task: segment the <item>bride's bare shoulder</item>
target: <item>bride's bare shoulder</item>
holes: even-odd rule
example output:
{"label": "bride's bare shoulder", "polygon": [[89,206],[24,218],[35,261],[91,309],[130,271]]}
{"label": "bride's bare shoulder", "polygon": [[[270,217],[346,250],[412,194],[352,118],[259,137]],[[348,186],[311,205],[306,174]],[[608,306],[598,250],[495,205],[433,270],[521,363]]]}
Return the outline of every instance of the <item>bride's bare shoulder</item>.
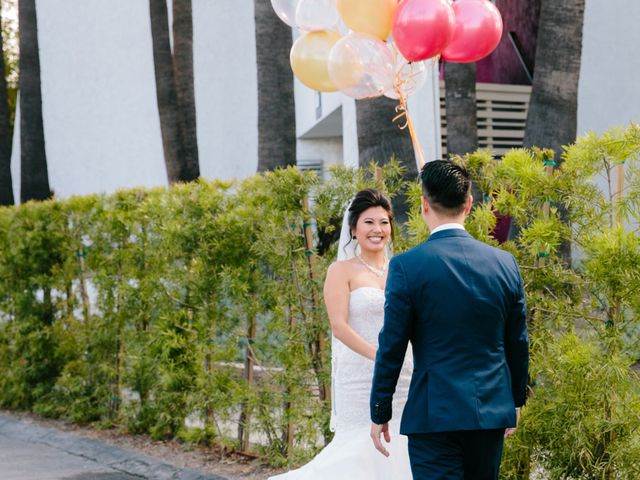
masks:
{"label": "bride's bare shoulder", "polygon": [[329,266],[329,270],[338,271],[350,271],[356,264],[356,263],[353,258],[348,260],[345,260],[335,261]]}
{"label": "bride's bare shoulder", "polygon": [[346,277],[348,278],[353,271],[355,264],[351,258],[350,260],[336,261],[332,263],[329,267],[327,271],[327,277]]}

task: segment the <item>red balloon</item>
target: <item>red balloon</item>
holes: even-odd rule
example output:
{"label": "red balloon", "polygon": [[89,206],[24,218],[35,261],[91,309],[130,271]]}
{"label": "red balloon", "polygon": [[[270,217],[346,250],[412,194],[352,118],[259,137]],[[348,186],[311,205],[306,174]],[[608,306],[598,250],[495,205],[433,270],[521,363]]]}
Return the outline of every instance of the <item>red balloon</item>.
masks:
{"label": "red balloon", "polygon": [[442,57],[447,61],[461,63],[475,62],[489,55],[497,46],[502,36],[503,24],[500,13],[496,6],[489,0],[458,0],[452,6],[455,13],[455,28],[452,40],[442,52]]}
{"label": "red balloon", "polygon": [[404,0],[396,10],[392,30],[392,34],[398,49],[409,62],[420,61],[434,56],[440,53],[451,40],[455,26],[455,19],[453,9],[448,0]]}

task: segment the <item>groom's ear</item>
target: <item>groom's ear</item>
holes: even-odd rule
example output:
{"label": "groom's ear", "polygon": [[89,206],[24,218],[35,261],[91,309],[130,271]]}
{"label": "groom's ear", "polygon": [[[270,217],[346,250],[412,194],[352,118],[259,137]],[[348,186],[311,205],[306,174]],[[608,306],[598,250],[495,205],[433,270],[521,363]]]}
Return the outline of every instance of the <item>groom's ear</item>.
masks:
{"label": "groom's ear", "polygon": [[469,215],[473,205],[473,198],[472,194],[469,194],[467,200],[466,205],[464,211],[465,215]]}
{"label": "groom's ear", "polygon": [[422,215],[426,215],[429,210],[430,207],[428,202],[427,200],[423,195],[421,198],[421,205]]}

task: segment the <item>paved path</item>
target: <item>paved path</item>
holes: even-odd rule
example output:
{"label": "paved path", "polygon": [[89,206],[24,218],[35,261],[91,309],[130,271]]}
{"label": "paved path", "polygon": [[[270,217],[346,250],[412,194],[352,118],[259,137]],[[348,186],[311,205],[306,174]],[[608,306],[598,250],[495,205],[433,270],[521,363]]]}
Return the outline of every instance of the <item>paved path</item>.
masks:
{"label": "paved path", "polygon": [[41,427],[0,414],[0,480],[137,480],[141,479],[158,480],[226,480],[222,477],[180,468],[164,463],[156,459],[116,447],[103,442],[78,436],[51,428]]}

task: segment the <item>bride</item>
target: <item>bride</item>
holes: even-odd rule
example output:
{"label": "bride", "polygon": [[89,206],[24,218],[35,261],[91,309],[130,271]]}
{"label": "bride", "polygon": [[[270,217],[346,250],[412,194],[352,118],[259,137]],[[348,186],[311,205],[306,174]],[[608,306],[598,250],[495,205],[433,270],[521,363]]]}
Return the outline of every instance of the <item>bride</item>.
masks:
{"label": "bride", "polygon": [[332,331],[332,408],[331,427],[335,434],[334,439],[309,463],[298,469],[271,478],[270,480],[346,480],[369,479],[392,480],[411,479],[411,474],[406,437],[399,435],[400,415],[406,401],[412,370],[411,354],[409,350],[397,387],[393,407],[394,416],[389,425],[392,438],[387,448],[391,455],[385,458],[375,450],[370,437],[369,399],[379,332],[383,324],[384,293],[387,271],[389,245],[393,237],[393,215],[390,201],[377,190],[368,189],[358,192],[345,213],[339,244],[338,261],[329,266],[324,286],[324,298]]}

